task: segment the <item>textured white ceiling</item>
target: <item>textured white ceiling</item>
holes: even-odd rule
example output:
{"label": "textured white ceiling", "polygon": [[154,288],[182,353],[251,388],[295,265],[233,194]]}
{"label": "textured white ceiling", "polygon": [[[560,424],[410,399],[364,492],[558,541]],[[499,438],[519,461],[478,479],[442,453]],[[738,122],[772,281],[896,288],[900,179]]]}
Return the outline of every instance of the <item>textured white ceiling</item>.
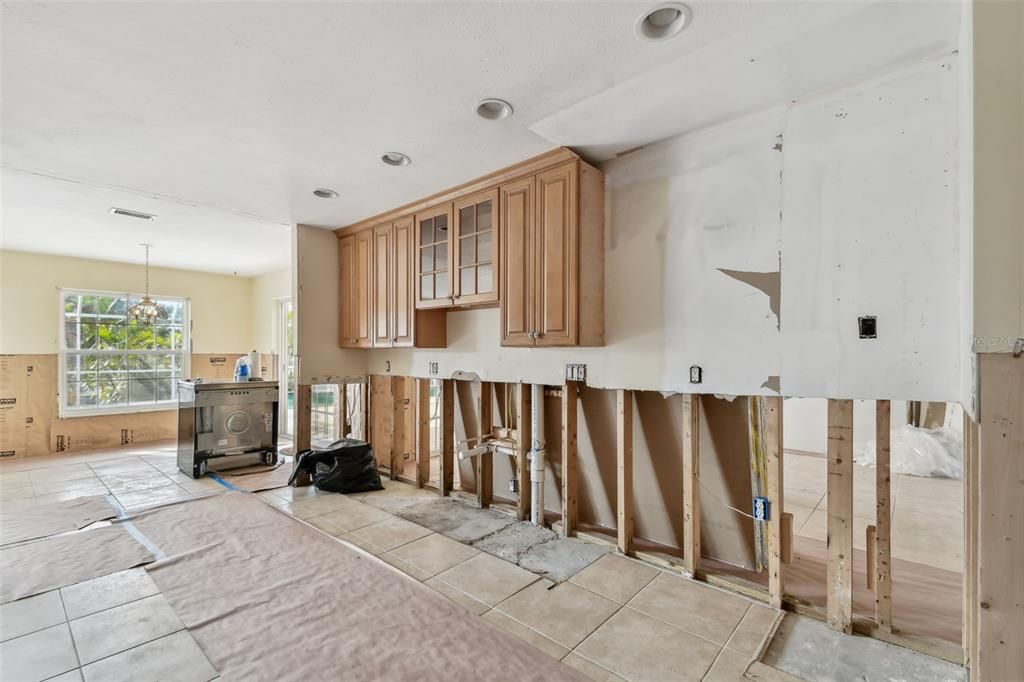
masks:
{"label": "textured white ceiling", "polygon": [[[600,157],[733,115],[734,111],[789,96],[793,91],[885,62],[898,51],[884,47],[875,61],[841,58],[847,69],[829,67],[838,58],[807,22],[793,21],[813,7],[821,25],[868,5],[930,5],[935,3],[692,1],[693,25],[677,37],[662,43],[639,41],[632,32],[635,19],[656,0],[611,2],[9,2],[2,5],[2,86],[3,248],[58,251],[80,249],[79,241],[108,241],[113,252],[127,236],[108,222],[108,204],[144,209],[147,200],[168,204],[155,212],[178,216],[173,229],[162,234],[168,246],[153,253],[157,265],[184,266],[164,259],[204,248],[225,272],[287,265],[289,250],[277,247],[278,224],[344,225],[565,143],[580,144]],[[766,26],[774,34],[764,47],[758,96],[740,102],[721,85],[746,83],[734,62]],[[515,105],[515,116],[500,122],[482,121],[472,112],[477,99],[502,96]],[[414,158],[412,167],[384,167],[378,159],[385,151],[402,151]],[[238,232],[270,247],[231,252]],[[310,194],[316,186],[336,189],[340,198],[321,201]],[[876,52],[870,41],[843,48]],[[135,259],[133,238],[120,259]],[[906,36],[879,30],[883,41]],[[196,259],[193,268],[215,268]]]}

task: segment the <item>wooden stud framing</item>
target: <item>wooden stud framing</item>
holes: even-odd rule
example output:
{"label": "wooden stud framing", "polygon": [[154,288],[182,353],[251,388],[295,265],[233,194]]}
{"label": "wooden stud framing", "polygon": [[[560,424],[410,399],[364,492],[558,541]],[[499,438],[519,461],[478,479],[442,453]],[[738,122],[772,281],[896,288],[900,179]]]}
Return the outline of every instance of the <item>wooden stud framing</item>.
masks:
{"label": "wooden stud framing", "polygon": [[531,463],[529,457],[529,453],[532,447],[531,435],[532,431],[531,412],[531,384],[520,383],[518,387],[517,428],[519,455],[517,462],[517,476],[519,488],[517,503],[517,516],[519,520],[526,520],[530,519],[531,499]]}
{"label": "wooden stud framing", "polygon": [[1007,353],[979,353],[978,358],[980,411],[972,473],[977,483],[976,515],[972,520],[976,537],[976,572],[978,583],[971,608],[976,609],[974,656],[971,660],[971,680],[1020,680],[1024,665],[1024,647],[1020,646],[1020,635],[1024,630],[1024,524],[1021,501],[1024,497],[1024,357],[1015,357]]}
{"label": "wooden stud framing", "polygon": [[338,422],[340,425],[340,438],[347,438],[349,431],[348,414],[349,410],[348,391],[348,384],[344,382],[339,384],[339,405],[340,413]]}
{"label": "wooden stud framing", "polygon": [[562,391],[562,514],[562,535],[568,538],[576,534],[578,519],[578,504],[577,415],[578,390],[576,382],[566,382]]}
{"label": "wooden stud framing", "polygon": [[874,583],[875,597],[875,620],[879,628],[888,631],[892,631],[891,593],[892,583],[890,554],[891,518],[891,487],[890,464],[891,422],[891,405],[889,400],[878,400],[876,404],[876,509],[874,555],[869,563],[873,564],[874,570],[870,580]]}
{"label": "wooden stud framing", "polygon": [[428,483],[430,476],[430,457],[431,453],[430,434],[430,387],[431,381],[427,379],[417,379],[416,413],[417,417],[416,477],[417,487],[422,488]]}
{"label": "wooden stud framing", "polygon": [[[488,453],[479,455],[473,458],[476,464],[476,484],[478,504],[482,508],[489,508],[493,495],[492,487],[493,483],[493,468],[492,455]],[[491,382],[481,382],[479,417],[479,433],[480,439],[478,446],[490,433],[493,426],[492,404],[493,396],[493,390]]]}
{"label": "wooden stud framing", "polygon": [[877,582],[877,527],[874,525],[869,525],[865,527],[866,569],[866,586],[868,590],[875,590]]}
{"label": "wooden stud framing", "polygon": [[442,414],[442,445],[439,484],[440,496],[449,496],[454,486],[454,469],[455,463],[454,454],[455,432],[454,411],[455,407],[454,392],[454,380],[444,379],[441,386]]}
{"label": "wooden stud framing", "polygon": [[392,446],[390,456],[390,476],[391,480],[397,480],[404,470],[404,461],[403,457],[405,442],[405,379],[400,376],[392,376],[391,380],[392,388],[392,411],[393,415],[392,434]]}
{"label": "wooden stud framing", "polygon": [[699,438],[699,421],[700,399],[699,395],[683,395],[683,485],[684,515],[684,570],[691,575],[695,575],[700,566],[701,549],[700,526]]}
{"label": "wooden stud framing", "polygon": [[830,399],[828,403],[827,550],[827,584],[826,621],[829,627],[848,634],[852,632],[853,503],[853,401]]}
{"label": "wooden stud framing", "polygon": [[782,524],[781,513],[784,507],[783,458],[783,399],[779,397],[764,398],[766,405],[765,415],[767,421],[764,432],[766,459],[766,493],[769,500],[769,520],[767,524],[768,573],[769,581],[769,602],[777,608],[781,608],[783,595],[783,569]]}
{"label": "wooden stud framing", "polygon": [[617,394],[617,548],[622,553],[628,555],[633,553],[634,516],[633,481],[633,392],[619,389]]}
{"label": "wooden stud framing", "polygon": [[[296,388],[295,433],[294,445],[296,456],[293,466],[297,460],[298,453],[311,448],[311,384],[298,384]],[[310,476],[304,473],[299,475],[294,482],[295,487],[301,487],[311,485],[312,481]]]}
{"label": "wooden stud framing", "polygon": [[790,564],[792,560],[793,526],[793,514],[785,512],[780,515],[781,526],[780,530],[781,560],[783,564]]}
{"label": "wooden stud framing", "polygon": [[965,651],[965,664],[972,668],[978,654],[978,639],[977,635],[978,619],[978,605],[977,592],[979,576],[977,572],[978,562],[978,477],[977,473],[978,465],[978,425],[965,410],[964,415],[964,479],[965,483],[964,524],[965,551],[963,629],[962,643]]}

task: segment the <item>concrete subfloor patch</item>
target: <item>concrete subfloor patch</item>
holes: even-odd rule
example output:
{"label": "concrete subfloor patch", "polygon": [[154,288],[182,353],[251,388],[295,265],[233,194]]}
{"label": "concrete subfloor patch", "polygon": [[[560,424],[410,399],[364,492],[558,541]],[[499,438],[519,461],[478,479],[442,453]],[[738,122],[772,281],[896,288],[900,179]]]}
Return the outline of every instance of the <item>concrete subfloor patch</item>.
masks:
{"label": "concrete subfloor patch", "polygon": [[590,543],[574,538],[559,538],[546,542],[536,544],[521,556],[518,563],[522,568],[543,575],[554,582],[563,582],[585,568],[605,554],[611,551],[609,547]]}
{"label": "concrete subfloor patch", "polygon": [[516,522],[497,531],[473,543],[474,547],[511,563],[518,563],[523,555],[537,545],[555,540],[558,536],[552,531],[527,522]]}
{"label": "concrete subfloor patch", "polygon": [[420,500],[417,504],[397,509],[393,513],[400,517],[458,541],[468,544],[490,535],[517,522],[507,515],[489,510],[471,507],[449,499],[436,499],[424,501]]}
{"label": "concrete subfloor patch", "polygon": [[937,680],[963,682],[967,679],[966,668],[924,654],[868,637],[843,635],[828,628],[823,622],[794,614],[788,614],[779,627],[762,660],[765,664],[804,679],[825,682],[833,681],[860,680],[867,682],[898,680],[909,682],[931,682]]}

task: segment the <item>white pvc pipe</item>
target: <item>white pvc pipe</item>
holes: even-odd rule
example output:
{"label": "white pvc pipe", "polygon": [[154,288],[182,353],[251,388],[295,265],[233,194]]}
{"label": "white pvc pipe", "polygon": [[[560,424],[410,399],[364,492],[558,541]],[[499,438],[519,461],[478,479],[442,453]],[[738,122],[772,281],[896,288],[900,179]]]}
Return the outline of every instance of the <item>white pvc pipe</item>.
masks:
{"label": "white pvc pipe", "polygon": [[544,398],[544,386],[539,384],[531,384],[531,430],[530,439],[531,447],[529,455],[531,462],[531,522],[536,525],[544,526],[544,481],[545,459],[544,420],[543,402]]}

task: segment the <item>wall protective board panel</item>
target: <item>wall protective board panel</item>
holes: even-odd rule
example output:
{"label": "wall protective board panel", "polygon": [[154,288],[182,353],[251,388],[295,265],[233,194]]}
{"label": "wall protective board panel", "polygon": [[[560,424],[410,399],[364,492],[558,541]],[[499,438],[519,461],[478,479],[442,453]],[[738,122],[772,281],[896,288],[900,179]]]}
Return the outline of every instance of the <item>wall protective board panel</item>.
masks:
{"label": "wall protective board panel", "polygon": [[[796,103],[789,113],[784,134],[782,329],[783,333],[782,394],[789,396],[842,396],[846,398],[909,398],[952,401],[960,398],[959,255],[957,163],[957,81],[955,57],[922,63],[882,79],[826,97]],[[877,316],[878,339],[858,339],[857,317]]]}

